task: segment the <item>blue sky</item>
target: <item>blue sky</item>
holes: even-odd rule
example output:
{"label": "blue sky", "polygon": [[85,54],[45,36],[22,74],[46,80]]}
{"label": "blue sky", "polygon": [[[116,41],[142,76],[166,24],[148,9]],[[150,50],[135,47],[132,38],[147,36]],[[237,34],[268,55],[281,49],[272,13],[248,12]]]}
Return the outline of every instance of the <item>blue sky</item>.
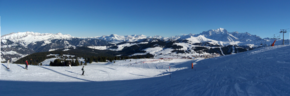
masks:
{"label": "blue sky", "polygon": [[56,33],[60,32],[64,34],[69,34],[78,37],[90,37],[114,34],[123,35],[143,34],[144,35],[151,36],[158,35],[166,37],[190,33],[195,34],[211,29],[224,28],[231,32],[235,31],[242,32],[246,32],[263,37],[273,37],[274,34],[279,35],[280,29],[285,29],[290,28],[290,0],[0,0],[1,6],[0,12],[1,20],[1,36],[13,32],[21,32],[30,31],[42,33]]}

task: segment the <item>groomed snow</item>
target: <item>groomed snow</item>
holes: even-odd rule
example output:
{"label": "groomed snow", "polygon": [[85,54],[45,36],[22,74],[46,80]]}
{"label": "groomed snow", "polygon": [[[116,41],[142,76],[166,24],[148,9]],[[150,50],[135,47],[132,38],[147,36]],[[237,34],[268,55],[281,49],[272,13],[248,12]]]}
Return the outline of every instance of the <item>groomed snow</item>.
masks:
{"label": "groomed snow", "polygon": [[[24,65],[10,64],[10,69],[6,69],[7,64],[2,62],[1,66],[0,83],[1,95],[20,96],[68,96],[90,95],[111,96],[289,96],[290,84],[290,69],[290,45],[285,46],[278,46],[261,48],[246,52],[214,58],[206,59],[174,59],[169,61],[158,59],[140,59],[134,60],[118,61],[115,63],[96,63],[85,65],[85,76],[81,76],[81,66],[74,67],[71,69],[67,67],[33,66],[29,66],[29,70],[23,69]],[[191,63],[195,64],[193,69],[191,69]],[[168,71],[169,65],[172,70]]]}
{"label": "groomed snow", "polygon": [[[51,58],[42,62],[43,66],[29,65],[28,70],[22,69],[26,67],[22,64],[10,64],[10,70],[4,68],[8,66],[6,63],[2,63],[1,73],[1,80],[23,81],[54,82],[75,82],[98,81],[105,81],[126,80],[157,77],[165,75],[164,72],[168,72],[169,65],[171,61],[171,65],[176,64],[183,64],[179,62],[189,61],[187,60],[167,61],[156,59],[134,59],[122,60],[118,60],[114,63],[106,63],[102,62],[98,63],[94,62],[85,66],[86,76],[81,76],[81,70],[82,66],[74,66],[71,68],[67,66],[56,67],[54,66],[48,66],[51,60],[53,62],[56,58]],[[180,68],[176,68],[172,67],[170,71],[174,71],[184,69],[184,67]],[[80,61],[84,61],[81,58]]]}

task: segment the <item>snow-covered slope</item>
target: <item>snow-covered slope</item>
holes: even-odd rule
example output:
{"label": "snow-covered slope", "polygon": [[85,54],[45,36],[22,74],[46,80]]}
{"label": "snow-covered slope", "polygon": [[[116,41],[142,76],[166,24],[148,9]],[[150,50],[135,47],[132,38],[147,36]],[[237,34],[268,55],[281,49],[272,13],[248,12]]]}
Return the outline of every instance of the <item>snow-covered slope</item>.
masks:
{"label": "snow-covered slope", "polygon": [[[134,91],[131,95],[137,95],[137,92],[142,92],[138,94],[155,95],[169,95],[176,96],[174,95],[189,96],[266,96],[264,95],[273,96],[285,96],[289,93],[290,87],[289,79],[290,74],[288,69],[290,66],[289,54],[290,52],[290,46],[277,46],[275,47],[268,47],[234,55],[221,57],[198,61],[193,70],[190,69],[173,73],[171,79],[168,78],[156,79],[156,83],[151,84]],[[188,63],[187,66],[191,66]],[[152,86],[156,84],[159,85]]]}
{"label": "snow-covered slope", "polygon": [[137,43],[129,43],[119,44],[115,46],[118,48],[112,48],[108,50],[115,51],[120,51],[124,49],[126,47],[130,47],[135,45],[144,44],[148,44],[148,42],[141,42]]}
{"label": "snow-covered slope", "polygon": [[218,42],[218,41],[206,38],[204,35],[200,35],[196,37],[191,36],[185,39],[186,40],[188,40],[188,43],[191,44],[199,43],[206,42]]}
{"label": "snow-covered slope", "polygon": [[[16,95],[27,96],[36,95],[47,96],[56,95],[61,96],[68,95],[72,96],[85,95],[120,96],[203,96],[288,96],[290,88],[290,69],[289,71],[290,65],[290,46],[284,46],[266,47],[238,54],[230,55],[216,58],[206,59],[187,60],[175,59],[171,61],[156,61],[149,63],[143,63],[144,59],[135,59],[131,61],[118,61],[115,63],[98,63],[90,64],[85,67],[85,76],[81,76],[81,66],[72,68],[66,67],[34,66],[29,66],[29,70],[25,70],[23,65],[14,64],[10,64],[10,69],[5,69],[8,65],[2,62],[0,70],[1,74],[0,83],[1,95],[5,95],[16,96]],[[194,63],[194,69],[191,69],[191,63]],[[171,70],[168,70],[170,65]]]}
{"label": "snow-covered slope", "polygon": [[107,48],[107,46],[87,46],[88,48],[101,50],[106,50]]}
{"label": "snow-covered slope", "polygon": [[[0,69],[1,75],[0,81],[3,80],[29,81],[48,82],[75,82],[98,81],[107,81],[126,80],[146,78],[159,77],[165,75],[164,71],[166,74],[169,63],[178,65],[185,61],[190,61],[188,60],[181,60],[165,61],[157,59],[135,59],[121,60],[117,60],[116,63],[99,62],[99,63],[94,62],[86,65],[85,70],[85,77],[80,75],[79,73],[82,66],[72,66],[72,68],[64,66],[62,67],[55,67],[49,66],[50,61],[53,61],[58,58],[51,58],[42,62],[42,66],[29,65],[28,70],[24,70],[25,66],[18,64],[11,64],[3,63]],[[171,68],[171,72],[179,70],[184,69],[184,66],[179,68]],[[155,62],[150,62],[158,60],[159,63]],[[57,55],[55,54],[51,54],[47,56]],[[81,59],[78,61],[82,61],[85,59]],[[71,77],[77,77],[75,78],[69,78]]]}

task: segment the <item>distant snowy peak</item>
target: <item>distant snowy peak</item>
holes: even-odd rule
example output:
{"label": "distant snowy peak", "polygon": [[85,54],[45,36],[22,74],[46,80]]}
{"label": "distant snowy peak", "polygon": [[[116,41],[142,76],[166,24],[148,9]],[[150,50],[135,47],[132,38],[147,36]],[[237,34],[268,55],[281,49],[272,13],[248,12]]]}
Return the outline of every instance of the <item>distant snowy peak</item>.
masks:
{"label": "distant snowy peak", "polygon": [[70,35],[65,35],[61,33],[53,34],[49,33],[45,33],[29,32],[16,32],[18,33],[13,33],[2,36],[1,37],[2,42],[4,40],[11,40],[9,41],[24,43],[24,45],[29,45],[27,44],[33,43],[39,41],[45,41],[55,39],[69,39],[73,37]]}
{"label": "distant snowy peak", "polygon": [[212,29],[207,31],[203,31],[201,34],[210,36],[220,34],[228,34],[228,31],[226,29],[222,28],[217,28],[219,29]]}
{"label": "distant snowy peak", "polygon": [[250,35],[252,34],[246,32],[246,33],[233,32],[229,32],[225,29],[224,28],[220,28],[218,29],[214,29],[206,31],[204,31],[201,33],[194,36],[204,35],[207,38],[219,41],[237,41],[246,42],[260,40],[258,41],[262,40],[262,38],[258,36],[254,35]]}
{"label": "distant snowy peak", "polygon": [[65,35],[67,34],[63,35],[62,33],[50,34],[52,33],[42,33],[32,32],[26,31],[28,32],[21,32],[6,34],[8,35],[1,36],[1,39],[8,39],[12,41],[14,41],[18,39],[36,39],[40,40],[47,39],[59,39],[72,38],[72,36],[70,35]]}
{"label": "distant snowy peak", "polygon": [[[169,37],[155,36],[135,35],[127,35],[123,36],[115,34],[101,36],[93,37],[93,38],[107,41],[112,43],[129,42],[134,42],[142,39],[153,40],[157,39],[164,40],[186,40],[189,38],[197,37],[202,36],[205,38],[217,41],[221,41],[232,42],[236,41],[245,42],[249,42],[262,41],[263,39],[258,36],[254,35],[249,34],[251,33],[228,32],[226,29],[222,28],[217,28],[219,29],[213,29],[206,31],[201,32],[203,33],[197,34],[190,34],[177,36]],[[46,43],[50,43],[50,40],[55,39],[66,39],[75,38],[70,35],[65,35],[60,33],[54,34],[47,33],[27,32],[20,32],[16,33],[13,33],[2,36],[1,37],[2,43],[7,42],[7,40],[9,40],[15,42],[23,43],[23,45],[27,45],[38,41],[43,41]],[[85,39],[87,38],[82,38]]]}
{"label": "distant snowy peak", "polygon": [[217,29],[212,29],[213,31],[218,32],[227,32],[227,30],[223,28],[219,28]]}

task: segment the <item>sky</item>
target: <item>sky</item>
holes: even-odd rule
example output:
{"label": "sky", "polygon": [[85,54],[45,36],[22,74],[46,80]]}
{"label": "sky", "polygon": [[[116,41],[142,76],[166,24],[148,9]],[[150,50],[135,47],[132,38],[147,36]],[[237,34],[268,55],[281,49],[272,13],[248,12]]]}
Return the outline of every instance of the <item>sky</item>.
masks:
{"label": "sky", "polygon": [[287,29],[289,35],[290,27],[290,0],[0,0],[1,32],[1,36],[7,34],[14,32],[22,32],[31,31],[41,33],[58,33],[69,34],[76,37],[90,37],[114,34],[123,35],[138,35],[142,34],[148,36],[153,36],[157,35],[167,37],[185,34],[197,34],[211,29],[224,28],[230,32],[238,31],[239,32],[247,32],[254,35],[257,35],[263,38],[268,37],[273,37],[274,34],[279,35],[280,29]]}

